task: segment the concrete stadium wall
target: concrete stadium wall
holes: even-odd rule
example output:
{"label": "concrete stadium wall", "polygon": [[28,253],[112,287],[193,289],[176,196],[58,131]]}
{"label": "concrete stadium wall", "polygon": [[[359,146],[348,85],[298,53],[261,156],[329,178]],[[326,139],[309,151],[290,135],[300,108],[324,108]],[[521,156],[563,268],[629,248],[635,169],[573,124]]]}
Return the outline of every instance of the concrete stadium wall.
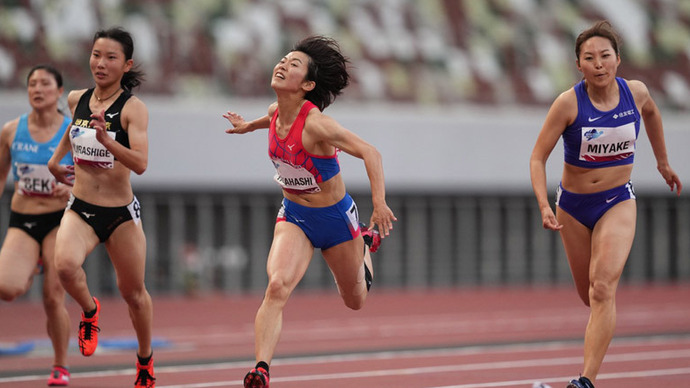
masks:
{"label": "concrete stadium wall", "polygon": [[[383,155],[390,203],[400,221],[375,262],[383,269],[377,287],[421,287],[475,285],[562,283],[571,279],[557,233],[543,230],[530,186],[528,159],[547,109],[472,107],[434,108],[397,105],[356,105],[345,101],[327,109],[328,114],[378,147]],[[223,130],[229,125],[220,115],[230,108],[251,119],[263,114],[270,100],[183,101],[144,97],[150,109],[150,161],[148,171],[141,177],[134,176],[135,192],[141,201],[147,244],[147,282],[152,292],[184,292],[199,286],[200,290],[221,289],[228,292],[260,291],[266,286],[265,261],[272,236],[272,229],[281,193],[271,178],[274,172],[267,156],[266,132],[228,136]],[[670,193],[657,172],[647,137],[641,134],[634,178],[639,200],[637,234],[623,281],[686,281],[690,276],[688,232],[690,228],[690,197],[687,192],[678,200]],[[688,186],[690,132],[687,125],[690,117],[664,113],[666,137],[671,163]],[[365,223],[371,213],[367,178],[362,161],[342,154],[343,173]],[[115,278],[103,247],[99,246],[86,263],[90,283],[99,294],[116,294]],[[302,286],[306,288],[332,287],[332,276],[321,258],[313,260]],[[0,96],[0,120],[7,121],[28,109],[24,95]],[[560,176],[563,152],[559,144],[548,165],[550,184],[554,189]],[[10,195],[0,197],[0,220],[7,220]],[[41,294],[35,286],[29,297],[36,298]],[[0,236],[5,234],[7,224],[0,222]]]}
{"label": "concrete stadium wall", "polygon": [[[431,107],[389,104],[359,104],[343,99],[326,110],[328,114],[378,148],[383,156],[388,192],[459,193],[504,190],[523,193],[531,190],[528,165],[529,156],[548,108],[473,106]],[[228,110],[238,112],[248,120],[264,114],[271,100],[236,100],[230,99],[184,100],[142,96],[150,111],[149,135],[150,139],[149,168],[143,176],[132,176],[135,187],[142,189],[169,189],[189,191],[252,191],[279,190],[272,180],[274,170],[267,156],[266,132],[230,136],[223,131],[230,125],[221,115]],[[690,186],[690,153],[686,150],[690,144],[690,113],[662,112],[671,164],[684,182]],[[641,130],[633,179],[637,190],[659,192],[668,190],[656,169],[656,164],[646,135]],[[350,190],[367,190],[368,182],[363,162],[342,153],[340,159],[345,180]],[[29,106],[24,93],[0,93],[0,121],[5,122],[28,110]],[[560,178],[562,165],[562,149],[560,141],[548,162],[549,186],[555,188]]]}

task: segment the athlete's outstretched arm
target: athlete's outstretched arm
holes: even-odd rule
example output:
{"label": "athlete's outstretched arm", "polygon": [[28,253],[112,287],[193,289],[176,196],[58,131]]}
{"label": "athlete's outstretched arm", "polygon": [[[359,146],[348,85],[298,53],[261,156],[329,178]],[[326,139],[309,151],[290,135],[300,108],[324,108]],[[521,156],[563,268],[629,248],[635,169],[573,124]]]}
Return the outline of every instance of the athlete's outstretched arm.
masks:
{"label": "athlete's outstretched arm", "polygon": [[267,115],[248,122],[240,115],[234,112],[229,111],[222,115],[231,123],[233,127],[225,130],[225,132],[231,134],[241,134],[251,132],[258,129],[269,128],[271,118],[277,107],[277,102],[273,102],[269,107]]}

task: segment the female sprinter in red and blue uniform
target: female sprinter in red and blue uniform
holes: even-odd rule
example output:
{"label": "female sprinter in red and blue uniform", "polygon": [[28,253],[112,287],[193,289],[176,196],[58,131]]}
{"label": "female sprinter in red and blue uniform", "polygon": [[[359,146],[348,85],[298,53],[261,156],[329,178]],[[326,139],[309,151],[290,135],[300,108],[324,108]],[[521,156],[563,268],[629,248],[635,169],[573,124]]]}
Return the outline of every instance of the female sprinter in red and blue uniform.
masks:
{"label": "female sprinter in red and blue uniform", "polygon": [[[291,293],[305,274],[315,248],[319,248],[334,277],[340,294],[347,307],[357,310],[363,307],[373,275],[370,253],[376,250],[381,238],[388,235],[396,218],[386,203],[383,168],[380,154],[375,148],[322,112],[350,82],[346,66],[348,61],[341,53],[337,42],[328,38],[316,36],[304,39],[275,66],[271,83],[278,100],[270,106],[267,116],[248,122],[236,113],[228,112],[224,115],[234,127],[226,133],[245,133],[261,128],[269,127],[269,155],[276,169],[275,179],[282,188],[284,197],[274,230],[274,237],[267,261],[268,284],[264,298],[255,318],[255,352],[257,364],[245,377],[244,386],[248,388],[269,388],[269,366],[280,335],[283,309]],[[339,150],[363,160],[371,185],[373,209],[368,230],[361,230],[356,205],[346,190],[340,171],[337,156]]]}

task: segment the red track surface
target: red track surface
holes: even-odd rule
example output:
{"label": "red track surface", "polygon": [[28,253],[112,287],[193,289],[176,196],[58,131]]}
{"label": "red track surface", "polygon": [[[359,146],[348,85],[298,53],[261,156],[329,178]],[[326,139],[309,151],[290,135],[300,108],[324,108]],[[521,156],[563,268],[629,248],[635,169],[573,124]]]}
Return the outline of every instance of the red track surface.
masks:
{"label": "red track surface", "polygon": [[[421,291],[374,291],[362,311],[349,311],[341,302],[336,291],[316,294],[300,293],[293,295],[284,314],[283,334],[271,367],[271,388],[318,387],[423,387],[427,388],[532,387],[533,382],[540,381],[561,388],[582,370],[582,338],[589,311],[578,301],[574,288],[488,288]],[[156,350],[155,361],[158,388],[241,387],[241,378],[253,365],[253,318],[261,299],[261,295],[237,296],[210,295],[196,298],[154,297]],[[670,286],[620,287],[618,295],[618,322],[616,334],[597,381],[597,388],[644,387],[688,387],[690,373],[690,284]],[[24,354],[0,356],[0,387],[44,387],[53,357],[44,332],[44,317],[40,303],[0,303],[0,350],[25,341],[35,341],[34,350]],[[94,356],[85,359],[73,345],[70,350],[71,387],[132,387],[134,378],[135,349],[101,345]],[[134,337],[124,302],[119,299],[102,299],[100,344],[132,342]],[[72,302],[69,307],[75,334],[79,316],[78,307]]]}

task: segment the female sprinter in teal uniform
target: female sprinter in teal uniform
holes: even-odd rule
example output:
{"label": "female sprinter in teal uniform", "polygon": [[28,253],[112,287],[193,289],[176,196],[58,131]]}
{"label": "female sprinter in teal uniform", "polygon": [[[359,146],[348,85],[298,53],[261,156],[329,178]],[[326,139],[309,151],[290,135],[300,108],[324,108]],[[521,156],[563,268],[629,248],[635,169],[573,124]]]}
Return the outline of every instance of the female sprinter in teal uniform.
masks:
{"label": "female sprinter in teal uniform", "polygon": [[59,229],[56,242],[56,262],[60,279],[66,290],[83,309],[79,332],[79,347],[83,355],[90,356],[96,349],[98,341],[100,302],[90,293],[82,265],[89,253],[100,243],[104,244],[115,270],[119,291],[127,304],[138,342],[136,387],[155,387],[151,344],[153,311],[151,298],[145,286],[146,239],[142,228],[139,203],[132,190],[130,175],[132,171],[140,175],[146,170],[148,159],[148,111],[146,105],[130,91],[141,83],[141,73],[134,68],[132,57],[134,46],[130,34],[118,27],[95,33],[89,64],[95,84],[91,89],[72,91],[68,97],[68,103],[73,115],[73,123],[48,165],[58,180],[63,181],[67,171],[56,163],[71,149],[75,162],[73,191]]}
{"label": "female sprinter in teal uniform", "polygon": [[[38,263],[42,260],[43,276],[43,303],[47,318],[47,330],[54,350],[54,365],[47,383],[51,386],[68,386],[70,374],[67,368],[67,353],[69,342],[70,319],[65,306],[65,291],[60,283],[55,266],[54,251],[57,230],[69,196],[70,186],[56,182],[46,165],[69,125],[70,119],[59,111],[58,102],[63,92],[62,75],[54,68],[47,65],[39,65],[30,70],[27,80],[29,102],[32,108],[31,112],[6,123],[0,133],[0,181],[3,188],[10,170],[14,178],[14,191],[12,196],[9,226],[0,253],[0,298],[9,302],[25,293],[31,285]],[[71,155],[66,155],[58,161],[68,172],[72,170]]]}
{"label": "female sprinter in teal uniform", "polygon": [[[271,83],[278,100],[268,108],[268,115],[248,123],[231,111],[224,115],[233,126],[227,133],[244,133],[269,126],[269,153],[276,170],[275,180],[282,188],[284,197],[274,230],[274,236],[267,263],[268,283],[264,299],[255,318],[255,353],[257,364],[245,377],[244,386],[248,388],[269,388],[269,366],[281,332],[283,309],[290,295],[305,273],[315,248],[319,248],[334,277],[340,294],[347,307],[356,310],[363,307],[373,275],[370,253],[377,249],[381,237],[388,235],[396,218],[386,203],[383,168],[380,154],[375,148],[322,113],[349,83],[347,60],[340,52],[337,43],[332,39],[316,36],[301,41],[274,68]],[[368,230],[361,230],[356,205],[346,190],[337,159],[338,149],[363,160],[371,183],[373,210]],[[373,226],[378,226],[380,236]]]}
{"label": "female sprinter in teal uniform", "polygon": [[[616,289],[634,239],[636,216],[635,195],[630,181],[637,137],[642,119],[657,162],[658,170],[670,189],[680,194],[682,187],[680,180],[668,163],[660,112],[643,82],[615,77],[620,61],[618,38],[610,23],[603,21],[579,34],[575,44],[576,64],[584,76],[583,80],[556,98],[548,113],[531,155],[530,168],[532,184],[540,208],[544,229],[559,230],[579,296],[590,309],[590,315],[585,334],[584,349],[584,369],[582,375],[569,383],[568,388],[592,388],[613,335],[616,318],[615,297]],[[545,167],[546,162],[559,137],[563,138],[565,158],[563,173],[557,193],[555,216],[548,202]]]}

